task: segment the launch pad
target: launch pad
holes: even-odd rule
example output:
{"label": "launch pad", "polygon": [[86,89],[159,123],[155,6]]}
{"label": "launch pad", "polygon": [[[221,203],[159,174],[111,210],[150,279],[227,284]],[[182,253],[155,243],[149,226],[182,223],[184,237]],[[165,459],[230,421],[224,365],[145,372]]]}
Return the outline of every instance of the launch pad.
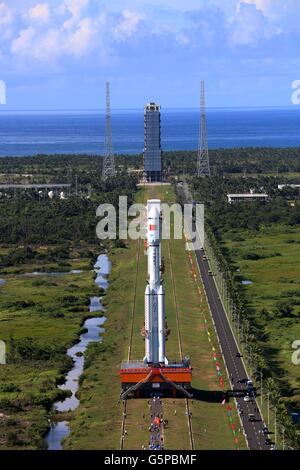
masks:
{"label": "launch pad", "polygon": [[145,356],[143,361],[123,361],[119,373],[122,386],[121,399],[132,397],[138,398],[157,394],[161,396],[186,397],[190,398],[192,396],[190,392],[192,376],[192,369],[188,358],[184,358],[181,362],[169,361],[166,356],[165,351],[166,336],[170,333],[165,320],[165,293],[163,285],[163,266],[161,254],[162,222],[161,201],[157,199],[147,200],[147,237],[145,247],[148,264],[148,278],[145,293],[145,322],[142,328],[142,335],[145,339]]}

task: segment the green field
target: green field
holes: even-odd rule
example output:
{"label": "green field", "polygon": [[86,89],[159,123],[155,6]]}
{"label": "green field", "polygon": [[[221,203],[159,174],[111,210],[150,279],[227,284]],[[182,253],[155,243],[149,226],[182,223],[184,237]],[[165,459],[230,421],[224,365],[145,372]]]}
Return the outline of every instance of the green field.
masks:
{"label": "green field", "polygon": [[[291,227],[274,225],[270,227],[261,228],[258,234],[245,230],[224,233],[225,246],[229,249],[229,253],[236,267],[240,269],[239,275],[245,280],[250,280],[252,284],[242,287],[256,321],[261,325],[266,335],[265,339],[262,345],[268,358],[268,353],[273,355],[269,357],[274,364],[274,372],[282,383],[286,393],[293,396],[292,400],[300,401],[299,389],[300,385],[299,374],[299,366],[292,364],[291,357],[293,351],[292,346],[293,341],[300,338],[300,262],[299,258],[300,246],[300,229]],[[277,312],[278,306],[281,302],[289,304],[293,311],[288,315],[281,315]],[[259,259],[246,259],[249,253],[256,253]]]}
{"label": "green field", "polygon": [[[66,349],[78,340],[84,320],[91,315],[88,308],[90,295],[99,295],[99,289],[94,282],[94,272],[90,270],[90,259],[78,259],[78,253],[75,248],[67,265],[53,264],[22,264],[15,268],[6,268],[1,272],[0,277],[5,278],[6,284],[0,287],[0,338],[7,344],[7,365],[0,366],[0,411],[3,415],[0,419],[0,449],[44,448],[43,435],[48,427],[48,415],[53,402],[63,397],[65,393],[57,388],[58,383],[73,363],[66,356]],[[48,271],[69,271],[75,269],[85,269],[79,274],[65,274],[57,277],[26,275],[41,269]],[[7,250],[1,249],[3,255]]]}

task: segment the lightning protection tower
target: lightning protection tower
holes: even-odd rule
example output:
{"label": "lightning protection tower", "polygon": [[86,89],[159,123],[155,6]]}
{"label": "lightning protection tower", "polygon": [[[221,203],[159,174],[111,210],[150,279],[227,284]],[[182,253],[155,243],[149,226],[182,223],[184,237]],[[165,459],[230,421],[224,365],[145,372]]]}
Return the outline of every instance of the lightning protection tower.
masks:
{"label": "lightning protection tower", "polygon": [[201,113],[199,135],[198,149],[197,168],[197,176],[200,177],[210,176],[210,168],[209,157],[207,136],[206,119],[205,94],[205,84],[202,79],[201,86],[200,109]]}
{"label": "lightning protection tower", "polygon": [[107,178],[115,176],[116,170],[115,172],[115,168],[114,157],[112,147],[112,134],[111,117],[110,94],[110,83],[106,81],[106,112],[105,135],[105,153],[103,161],[102,180],[106,180]]}

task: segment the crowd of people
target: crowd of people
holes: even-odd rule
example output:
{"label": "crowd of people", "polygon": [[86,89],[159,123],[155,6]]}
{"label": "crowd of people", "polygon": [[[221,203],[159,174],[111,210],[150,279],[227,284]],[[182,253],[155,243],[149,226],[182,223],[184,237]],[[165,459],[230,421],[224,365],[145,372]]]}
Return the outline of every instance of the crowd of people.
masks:
{"label": "crowd of people", "polygon": [[155,396],[147,403],[149,404],[151,421],[149,428],[150,435],[149,442],[149,447],[148,445],[149,450],[163,450],[164,448],[163,435],[163,431],[166,425],[167,425],[167,421],[163,419],[163,406],[162,401],[159,396]]}

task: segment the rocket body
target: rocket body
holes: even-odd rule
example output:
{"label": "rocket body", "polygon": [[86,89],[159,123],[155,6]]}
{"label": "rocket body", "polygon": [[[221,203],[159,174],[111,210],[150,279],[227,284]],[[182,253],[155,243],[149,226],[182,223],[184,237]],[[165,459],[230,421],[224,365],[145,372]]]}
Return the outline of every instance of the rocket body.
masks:
{"label": "rocket body", "polygon": [[147,207],[147,251],[148,273],[148,283],[145,293],[145,328],[146,332],[145,349],[145,361],[149,364],[167,364],[167,360],[165,356],[165,314],[164,289],[162,285],[161,272],[161,226],[162,222],[160,206],[160,200],[148,200]]}

